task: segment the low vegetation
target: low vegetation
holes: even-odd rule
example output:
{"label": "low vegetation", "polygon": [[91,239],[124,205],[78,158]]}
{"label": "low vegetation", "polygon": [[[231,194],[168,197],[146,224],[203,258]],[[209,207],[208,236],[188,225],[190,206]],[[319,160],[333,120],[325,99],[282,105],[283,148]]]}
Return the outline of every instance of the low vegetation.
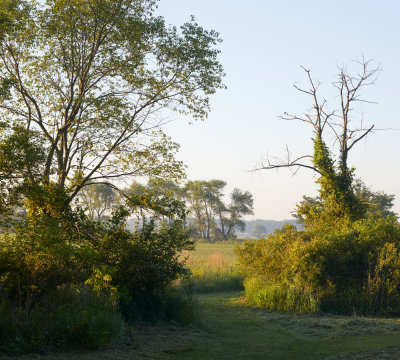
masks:
{"label": "low vegetation", "polygon": [[243,277],[238,267],[234,252],[235,244],[223,243],[210,244],[206,243],[197,243],[195,252],[184,252],[183,256],[187,258],[187,264],[191,271],[190,277],[182,280],[180,285],[190,293],[205,293],[218,291],[243,290]]}
{"label": "low vegetation", "polygon": [[[197,360],[243,359],[262,360],[318,360],[322,359],[337,360],[370,360],[397,359],[400,354],[398,339],[400,335],[400,322],[395,319],[370,318],[355,316],[286,314],[248,306],[242,302],[240,293],[236,291],[201,294],[196,296],[201,307],[202,329],[190,327],[180,328],[172,324],[136,325],[130,329],[130,333],[125,333],[122,343],[117,346],[90,352],[69,351],[61,354],[47,353],[43,355],[19,355],[18,360],[88,360],[94,358],[116,360],[134,359]],[[17,359],[9,356],[7,360]]]}

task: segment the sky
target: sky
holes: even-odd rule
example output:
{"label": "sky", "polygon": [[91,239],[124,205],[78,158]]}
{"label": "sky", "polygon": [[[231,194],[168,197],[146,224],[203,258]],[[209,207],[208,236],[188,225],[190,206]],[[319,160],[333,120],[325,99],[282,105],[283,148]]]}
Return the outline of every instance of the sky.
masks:
{"label": "sky", "polygon": [[[292,84],[307,85],[306,76],[300,65],[310,69],[313,78],[321,81],[320,95],[327,99],[330,110],[338,106],[338,98],[332,87],[339,66],[352,63],[355,58],[363,56],[382,69],[376,84],[363,90],[363,98],[376,102],[354,110],[354,122],[363,117],[365,123],[380,129],[359,144],[350,154],[349,163],[356,168],[356,174],[372,189],[396,195],[394,210],[400,213],[400,169],[398,155],[400,151],[400,113],[398,108],[400,97],[400,23],[400,1],[352,0],[290,0],[246,0],[160,0],[157,12],[165,18],[167,23],[178,26],[189,20],[191,14],[202,27],[218,31],[222,39],[220,59],[226,73],[224,80],[228,90],[221,90],[211,98],[211,111],[207,120],[190,124],[191,119],[178,116],[164,129],[181,147],[177,158],[187,164],[187,175],[190,180],[222,179],[227,182],[227,194],[235,188],[251,191],[254,198],[254,215],[248,219],[288,219],[303,195],[316,196],[315,176],[308,170],[301,170],[294,177],[288,169],[252,172],[263,159],[285,156],[287,144],[293,156],[312,154],[311,129],[304,124],[280,120],[279,116],[286,112],[300,114],[307,112],[312,106],[311,99],[295,90]],[[333,139],[327,138],[329,145],[333,147]]]}

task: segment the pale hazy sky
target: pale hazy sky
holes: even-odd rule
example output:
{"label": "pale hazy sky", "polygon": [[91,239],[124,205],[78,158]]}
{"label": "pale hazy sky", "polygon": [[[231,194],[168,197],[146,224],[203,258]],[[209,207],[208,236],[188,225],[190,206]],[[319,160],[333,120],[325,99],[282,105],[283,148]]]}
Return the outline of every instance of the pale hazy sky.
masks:
{"label": "pale hazy sky", "polygon": [[286,143],[295,155],[311,153],[311,129],[299,123],[282,121],[277,117],[286,111],[299,114],[312,107],[310,99],[294,90],[293,83],[306,84],[306,79],[300,65],[310,68],[314,78],[322,81],[321,92],[329,99],[330,108],[335,108],[338,100],[331,88],[338,66],[362,55],[382,65],[382,72],[375,86],[364,90],[365,98],[376,101],[377,105],[364,105],[363,110],[365,124],[376,124],[377,128],[394,129],[373,133],[350,154],[350,163],[356,167],[356,173],[373,189],[396,195],[395,211],[400,213],[400,173],[399,169],[400,137],[400,20],[400,1],[346,0],[323,1],[313,0],[272,1],[266,0],[160,0],[158,12],[172,25],[181,25],[193,15],[202,27],[218,31],[222,39],[220,60],[225,69],[227,90],[220,91],[212,97],[210,114],[208,120],[188,125],[190,119],[179,118],[166,127],[166,132],[182,146],[178,158],[185,162],[189,179],[221,179],[228,182],[228,192],[235,187],[249,191],[254,195],[255,214],[252,218],[277,219],[290,218],[291,212],[303,194],[312,195],[316,193],[313,174],[303,169],[294,178],[288,170],[253,173],[248,171],[268,155],[284,156]]}

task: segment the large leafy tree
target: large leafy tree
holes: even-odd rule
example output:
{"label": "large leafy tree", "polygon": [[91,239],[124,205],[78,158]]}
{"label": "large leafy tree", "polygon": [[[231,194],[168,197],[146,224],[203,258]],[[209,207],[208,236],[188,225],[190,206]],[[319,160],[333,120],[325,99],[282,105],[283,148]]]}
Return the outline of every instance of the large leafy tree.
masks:
{"label": "large leafy tree", "polygon": [[[222,86],[223,70],[217,59],[218,53],[216,46],[220,40],[216,32],[204,30],[192,19],[179,28],[167,26],[163,18],[154,16],[155,0],[49,0],[45,2],[27,2],[23,0],[8,0],[0,3],[0,116],[1,122],[0,143],[10,143],[14,138],[23,141],[18,171],[7,179],[7,173],[15,154],[2,162],[0,169],[0,178],[3,182],[4,194],[9,195],[18,187],[25,189],[21,194],[44,209],[49,201],[55,204],[59,200],[59,209],[66,208],[83,188],[94,183],[108,184],[132,176],[170,177],[182,173],[182,164],[174,160],[173,154],[179,147],[160,131],[167,109],[190,115],[197,119],[206,118],[209,108],[208,97]],[[31,149],[40,145],[40,156],[30,161]]]}

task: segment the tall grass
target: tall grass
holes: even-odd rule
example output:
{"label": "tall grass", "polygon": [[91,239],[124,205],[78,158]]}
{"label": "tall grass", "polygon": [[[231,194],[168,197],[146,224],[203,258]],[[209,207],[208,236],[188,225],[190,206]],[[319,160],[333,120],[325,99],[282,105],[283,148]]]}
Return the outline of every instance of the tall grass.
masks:
{"label": "tall grass", "polygon": [[247,303],[254,306],[263,307],[273,310],[285,312],[308,313],[315,313],[319,312],[319,302],[310,294],[303,289],[292,286],[286,286],[282,284],[274,284],[255,278],[246,278],[244,285]]}
{"label": "tall grass", "polygon": [[181,284],[187,292],[200,293],[204,293],[220,291],[243,290],[243,277],[241,274],[234,258],[219,251],[211,252],[207,251],[205,256],[200,253],[189,254],[187,258],[187,263],[192,273],[188,279],[181,280]]}

